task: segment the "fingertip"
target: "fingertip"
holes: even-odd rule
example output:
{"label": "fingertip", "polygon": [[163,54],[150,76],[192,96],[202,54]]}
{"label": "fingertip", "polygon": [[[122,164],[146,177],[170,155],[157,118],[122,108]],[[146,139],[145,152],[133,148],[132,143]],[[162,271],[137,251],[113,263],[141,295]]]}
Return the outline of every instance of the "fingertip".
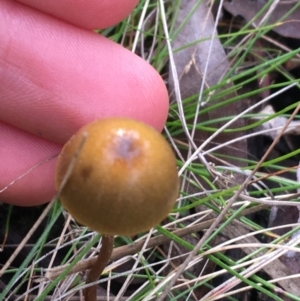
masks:
{"label": "fingertip", "polygon": [[0,201],[20,206],[36,206],[50,201],[55,194],[54,177],[56,158],[62,147],[54,143],[20,130],[0,121],[0,139],[1,143],[0,154],[1,159],[0,164],[1,175],[0,180]]}
{"label": "fingertip", "polygon": [[[50,17],[42,16],[32,9],[21,7],[17,11],[10,6],[0,12],[0,18],[7,33],[3,34],[2,44],[0,48],[0,67],[5,68],[6,73],[1,86],[0,119],[14,126],[61,144],[65,143],[79,128],[95,119],[118,116],[131,118],[146,122],[159,130],[163,128],[167,116],[168,106],[168,97],[165,85],[159,74],[145,61],[128,50],[106,38],[91,32],[86,31],[62,22]],[[37,26],[33,30],[31,22],[35,22]],[[1,12],[4,17],[8,16],[1,20]],[[14,35],[17,30],[19,35]]]}
{"label": "fingertip", "polygon": [[140,107],[143,113],[142,117],[142,121],[143,121],[151,125],[159,131],[162,131],[165,125],[167,119],[169,108],[169,103],[168,92],[165,83],[161,77],[151,65],[145,66],[144,74],[148,73],[148,78],[146,81],[145,88],[143,96],[142,96],[144,100],[150,102],[146,110],[144,106]]}
{"label": "fingertip", "polygon": [[100,0],[79,1],[67,0],[51,1],[29,0],[17,0],[20,2],[47,14],[68,22],[69,23],[83,28],[90,29],[105,28],[116,24],[128,16],[137,4],[139,0],[128,0],[124,1],[114,0]]}

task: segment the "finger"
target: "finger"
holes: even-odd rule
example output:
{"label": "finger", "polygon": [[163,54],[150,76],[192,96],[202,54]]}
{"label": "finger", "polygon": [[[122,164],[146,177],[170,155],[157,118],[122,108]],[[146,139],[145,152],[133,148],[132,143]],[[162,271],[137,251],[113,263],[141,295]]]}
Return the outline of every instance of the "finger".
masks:
{"label": "finger", "polygon": [[0,139],[1,143],[0,152],[0,168],[1,172],[0,181],[0,201],[16,205],[27,206],[38,205],[50,201],[55,194],[54,181],[54,170],[57,156],[61,150],[61,146],[59,145],[13,127],[0,121]]}
{"label": "finger", "polygon": [[119,22],[129,15],[138,2],[138,0],[128,0],[124,1],[116,0],[100,0],[81,1],[67,0],[51,1],[29,0],[18,0],[18,1],[36,9],[80,27],[90,29],[103,28],[111,26]]}
{"label": "finger", "polygon": [[154,69],[140,58],[109,40],[100,36],[38,13],[34,10],[11,1],[0,1],[0,9],[0,41],[0,68],[2,75],[2,82],[0,86],[0,119],[17,127],[58,143],[63,143],[83,125],[95,119],[112,116],[121,116],[128,117],[143,121],[161,130],[166,120],[168,108],[168,95],[163,81]]}
{"label": "finger", "polygon": [[[96,118],[114,115],[127,116],[145,121],[161,130],[165,121],[167,109],[167,94],[163,83],[154,71],[141,61],[136,60],[129,52],[125,55],[123,51],[108,43],[109,51],[115,52],[113,56],[114,60],[111,65],[104,63],[109,56],[104,50],[100,58],[94,56],[101,50],[102,42],[96,41],[95,36],[85,36],[83,45],[93,59],[81,62],[85,57],[81,51],[76,59],[76,48],[83,46],[76,42],[77,34],[81,38],[82,31],[73,31],[74,27],[68,26],[68,34],[59,36],[64,23],[56,22],[56,29],[52,31],[51,27],[53,23],[49,17],[43,18],[43,22],[39,22],[41,16],[36,14],[31,10],[3,1],[0,5],[1,13],[5,13],[0,18],[1,28],[5,28],[5,35],[0,46],[0,67],[3,83],[0,88],[0,96],[2,100],[0,110],[1,118],[18,126],[23,127],[57,141],[63,142],[82,125]],[[22,141],[19,136],[24,137],[22,131],[17,135],[10,134],[4,140],[1,136],[0,141],[6,141],[4,149],[9,150],[3,161],[3,150],[1,156],[1,169],[8,175],[3,178],[2,188],[29,170],[38,163],[33,158],[44,160],[44,155],[52,155],[48,152],[60,147],[30,134],[25,135],[29,141]],[[6,201],[30,205],[48,201],[54,192],[53,181],[54,161],[49,161],[32,170],[29,174],[21,178],[2,193]],[[92,63],[103,63],[105,72],[108,67],[119,72],[108,72],[111,83],[94,68]],[[119,56],[121,63],[129,67],[129,75],[124,68],[120,70],[115,62]],[[67,48],[65,52],[59,53],[52,44],[57,41],[63,51]],[[71,47],[60,40],[71,38]],[[51,36],[51,43],[46,43],[44,36],[48,34]],[[89,75],[90,69],[92,76],[97,76],[101,85]],[[118,93],[114,91],[118,85],[123,93]],[[79,64],[79,70],[71,64]],[[32,47],[36,47],[39,51],[32,51]],[[87,86],[83,85],[81,81],[87,81]],[[13,33],[18,32],[18,39]],[[107,85],[111,85],[109,89],[105,89]],[[120,96],[115,102],[115,96]],[[36,27],[29,26],[33,23]],[[92,98],[91,102],[85,101]],[[141,80],[142,76],[146,81]],[[130,64],[126,64],[127,59]]]}

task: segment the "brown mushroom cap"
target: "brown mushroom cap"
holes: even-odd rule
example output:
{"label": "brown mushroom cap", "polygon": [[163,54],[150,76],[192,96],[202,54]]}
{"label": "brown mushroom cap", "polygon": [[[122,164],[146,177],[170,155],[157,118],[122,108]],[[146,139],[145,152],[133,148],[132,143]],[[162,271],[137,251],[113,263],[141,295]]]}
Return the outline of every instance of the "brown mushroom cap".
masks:
{"label": "brown mushroom cap", "polygon": [[65,209],[80,223],[87,226],[91,229],[107,235],[131,235],[148,230],[163,220],[171,210],[177,197],[179,183],[177,173],[175,157],[169,145],[160,133],[151,127],[135,120],[123,118],[109,118],[96,121],[83,127],[66,143],[58,159],[56,170],[56,187],[59,188],[73,157],[82,141],[84,133],[87,133],[87,138],[79,154],[71,174],[60,195],[61,202]]}

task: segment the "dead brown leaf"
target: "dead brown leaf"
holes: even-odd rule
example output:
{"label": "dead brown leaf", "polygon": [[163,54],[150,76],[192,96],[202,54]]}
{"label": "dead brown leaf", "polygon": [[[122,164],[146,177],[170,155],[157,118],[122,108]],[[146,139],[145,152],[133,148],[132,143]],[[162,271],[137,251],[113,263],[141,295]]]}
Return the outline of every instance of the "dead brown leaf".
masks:
{"label": "dead brown leaf", "polygon": [[[295,38],[300,39],[300,12],[299,1],[291,1],[281,0],[276,7],[272,12],[269,17],[265,25],[274,25],[273,30],[279,34],[285,37]],[[248,22],[254,19],[256,24],[260,22],[265,16],[265,12],[259,15],[259,13],[264,6],[271,1],[263,0],[256,1],[246,0],[231,0],[229,1],[225,1],[224,8],[233,15],[236,16],[240,15]],[[284,19],[280,21],[279,20],[284,17]],[[284,16],[287,14],[286,18]]]}

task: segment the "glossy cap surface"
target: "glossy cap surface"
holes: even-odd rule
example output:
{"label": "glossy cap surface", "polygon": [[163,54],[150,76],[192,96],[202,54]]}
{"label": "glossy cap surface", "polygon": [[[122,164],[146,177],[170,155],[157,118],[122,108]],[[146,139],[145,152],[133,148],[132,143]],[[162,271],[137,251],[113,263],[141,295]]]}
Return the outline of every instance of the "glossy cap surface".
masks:
{"label": "glossy cap surface", "polygon": [[84,133],[87,133],[87,138],[79,154],[72,172],[60,196],[61,203],[78,222],[100,233],[111,235],[131,235],[148,230],[162,221],[168,214],[172,208],[177,198],[179,184],[175,158],[172,150],[162,135],[150,126],[134,120],[123,118],[110,118],[97,121],[87,125],[78,131],[65,145],[58,159],[56,173],[56,184],[57,190],[65,175],[69,165],[83,138]]}

